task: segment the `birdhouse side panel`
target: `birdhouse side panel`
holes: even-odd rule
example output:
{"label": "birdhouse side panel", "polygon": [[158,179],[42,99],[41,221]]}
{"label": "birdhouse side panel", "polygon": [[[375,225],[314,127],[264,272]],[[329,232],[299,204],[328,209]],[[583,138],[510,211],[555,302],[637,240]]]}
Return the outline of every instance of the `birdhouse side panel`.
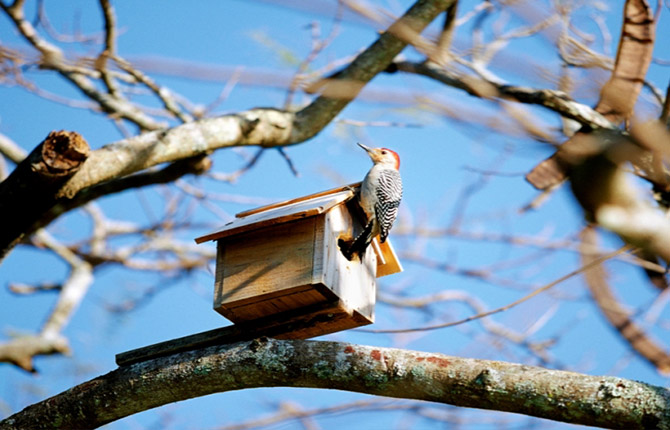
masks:
{"label": "birdhouse side panel", "polygon": [[323,258],[322,262],[323,268],[322,280],[343,303],[350,310],[359,313],[371,323],[374,321],[374,313],[376,278],[376,268],[377,264],[375,254],[371,248],[366,252],[362,262],[357,257],[350,261],[345,258],[338,245],[338,239],[342,237],[352,238],[361,228],[360,223],[354,218],[346,205],[340,205],[327,213],[322,224],[317,226],[317,233],[320,227],[324,230]]}
{"label": "birdhouse side panel", "polygon": [[[234,307],[253,302],[259,303],[291,293],[295,293],[296,288],[304,290],[306,286],[312,283],[315,228],[316,224],[315,216],[305,219],[291,222],[225,238],[219,241],[217,257],[217,273],[215,289],[215,308],[224,307]],[[313,299],[306,297],[299,299],[296,295],[294,299],[286,298],[275,303],[276,311],[284,310],[282,302],[303,301],[295,304],[301,306]],[[258,314],[268,311],[267,306],[259,306]],[[319,295],[313,295],[314,300]]]}

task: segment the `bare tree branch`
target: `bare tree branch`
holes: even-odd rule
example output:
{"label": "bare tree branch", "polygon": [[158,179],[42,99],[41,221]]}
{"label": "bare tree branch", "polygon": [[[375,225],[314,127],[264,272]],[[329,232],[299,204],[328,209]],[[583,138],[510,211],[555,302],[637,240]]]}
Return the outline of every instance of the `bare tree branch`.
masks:
{"label": "bare tree branch", "polygon": [[70,320],[93,281],[92,267],[55,239],[44,230],[40,230],[35,235],[42,245],[51,249],[70,266],[70,273],[59,289],[58,299],[54,307],[48,316],[39,334],[19,337],[0,345],[0,362],[9,362],[16,365],[29,372],[36,372],[32,362],[33,356],[59,353],[69,354],[68,340],[62,335],[62,331]]}
{"label": "bare tree branch", "polygon": [[131,63],[118,56],[114,56],[113,58],[120,68],[150,89],[162,102],[166,110],[183,122],[189,122],[194,119],[191,115],[183,111],[179,104],[170,90],[157,84],[154,80],[134,67]]}
{"label": "bare tree branch", "polygon": [[429,326],[395,329],[355,329],[358,331],[372,333],[401,333],[427,331],[441,329],[463,324],[499,313],[506,311],[526,301],[583,272],[588,269],[609,259],[628,250],[628,246],[625,246],[609,254],[599,256],[591,261],[590,263],[568,273],[553,281],[534,290],[530,293],[506,305],[459,320]]}
{"label": "bare tree branch", "polygon": [[0,345],[0,361],[13,364],[24,370],[31,372],[36,372],[32,360],[36,355],[65,354],[69,354],[70,351],[67,339],[62,336],[49,338],[39,335],[27,335],[18,337]]}
{"label": "bare tree branch", "polygon": [[6,157],[14,163],[18,164],[28,155],[22,148],[9,138],[1,133],[0,135],[0,154]]}
{"label": "bare tree branch", "polygon": [[102,110],[114,116],[126,119],[138,125],[143,130],[156,130],[165,125],[155,121],[126,100],[112,94],[107,94],[98,90],[95,84],[87,76],[76,69],[68,65],[64,53],[56,46],[41,38],[37,31],[30,22],[25,19],[22,2],[15,2],[11,7],[0,2],[0,6],[6,13],[26,40],[42,54],[41,66],[54,70],[77,87],[84,95],[98,103]]}
{"label": "bare tree branch", "polygon": [[[584,272],[584,277],[594,299],[603,314],[624,340],[628,342],[634,351],[648,361],[662,374],[670,374],[670,354],[659,345],[657,341],[650,336],[638,325],[632,320],[632,316],[624,309],[615,296],[607,280],[608,276],[603,266],[599,264]],[[597,246],[597,237],[596,230],[588,226],[582,233],[582,238],[584,245],[590,247]],[[596,257],[591,254],[582,254],[582,264],[587,264],[593,261]]]}
{"label": "bare tree branch", "polygon": [[443,66],[447,64],[449,60],[452,41],[457,23],[456,18],[458,10],[458,2],[456,1],[447,8],[444,19],[443,27],[438,40],[435,52],[432,59],[435,63]]}
{"label": "bare tree branch", "polygon": [[[220,148],[243,145],[257,145],[265,147],[281,146],[299,143],[317,134],[348,104],[363,86],[377,74],[386,69],[395,56],[406,46],[406,42],[399,40],[393,35],[395,27],[404,26],[418,33],[450,4],[451,0],[420,0],[384,34],[342,71],[338,79],[352,84],[356,89],[350,94],[351,98],[332,98],[322,95],[308,106],[295,114],[274,109],[255,109],[236,114],[189,123],[167,130],[155,131],[109,145],[92,152],[78,174],[74,175],[56,195],[42,199],[47,208],[55,206],[61,198],[70,199],[82,190],[159,164],[194,157]],[[58,69],[63,54],[56,47],[40,39],[33,28],[24,18],[20,9],[3,6],[27,39],[42,51],[56,57],[53,68]],[[16,238],[29,233],[45,223],[34,223],[32,228],[21,227],[9,228],[14,236],[0,241],[0,248],[5,254],[16,242]],[[97,93],[88,95],[95,100],[111,96]],[[82,75],[67,72],[66,76],[74,76],[78,79],[88,79]],[[32,211],[33,216],[44,214],[44,210]],[[113,110],[123,118],[124,109]],[[49,217],[45,217],[46,222],[50,221]]]}
{"label": "bare tree branch", "polygon": [[[308,106],[296,114],[296,123],[291,136],[291,142],[301,142],[313,136],[324,127],[358,94],[365,84],[378,74],[383,72],[409,41],[399,39],[396,35],[408,32],[419,33],[434,19],[448,7],[453,4],[456,0],[419,0],[398,20],[369,47],[364,51],[347,67],[337,74],[337,83],[330,79],[321,89],[323,94]],[[345,93],[347,98],[335,98],[327,95],[342,92],[342,85],[334,85],[346,83]]]}
{"label": "bare tree branch", "polygon": [[585,425],[634,429],[651,428],[670,429],[670,392],[666,389],[616,377],[594,376],[503,362],[469,359],[414,351],[330,342],[261,339],[231,345],[217,346],[181,353],[120,368],[27,408],[0,422],[0,429],[16,429],[53,426],[55,422],[64,428],[95,428],[135,413],[170,403],[219,392],[264,386],[281,386],[337,389],[392,397],[416,399],[482,409],[493,409]]}
{"label": "bare tree branch", "polygon": [[[594,109],[609,120],[617,124],[631,115],[644,81],[645,75],[651,61],[654,46],[655,24],[652,11],[646,0],[627,0],[624,7],[624,18],[615,65],[609,80],[602,89],[599,101]],[[570,163],[562,159],[563,152],[570,151],[573,146],[578,144],[578,140],[570,139],[563,144],[562,149],[547,159],[538,164],[525,178],[538,189],[546,189],[563,181],[570,170]],[[576,134],[588,133],[590,129],[586,129]]]}
{"label": "bare tree branch", "polygon": [[110,57],[115,55],[116,51],[116,19],[113,7],[109,0],[99,0],[104,19],[105,37],[104,50],[101,52],[96,61],[96,67],[101,74],[101,77],[110,95],[117,98],[121,96],[113,78],[109,72],[107,66],[107,62]]}
{"label": "bare tree branch", "polygon": [[617,127],[601,114],[589,107],[573,100],[566,94],[560,91],[547,89],[540,89],[502,84],[479,77],[458,75],[446,69],[439,67],[432,63],[419,63],[404,61],[394,63],[387,71],[400,71],[424,75],[450,86],[461,89],[476,97],[489,98],[502,98],[523,103],[540,105],[557,113],[564,117],[575,120],[584,126],[595,128],[613,128]]}
{"label": "bare tree branch", "polygon": [[72,132],[58,131],[50,133],[44,141],[27,157],[19,164],[9,177],[0,183],[0,227],[0,260],[24,235],[31,223],[52,206],[51,202],[58,189],[81,168],[89,153],[88,143],[79,134]]}

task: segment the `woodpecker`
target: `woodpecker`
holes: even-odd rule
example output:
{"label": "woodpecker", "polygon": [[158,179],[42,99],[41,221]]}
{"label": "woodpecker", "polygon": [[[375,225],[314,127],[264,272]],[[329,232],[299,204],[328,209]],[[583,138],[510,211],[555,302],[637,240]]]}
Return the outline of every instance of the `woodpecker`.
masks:
{"label": "woodpecker", "polygon": [[397,215],[398,209],[402,196],[402,183],[399,171],[400,160],[397,153],[387,148],[370,148],[359,143],[357,144],[366,151],[374,163],[372,168],[367,173],[361,185],[358,200],[360,206],[363,210],[367,218],[365,228],[348,248],[344,247],[342,252],[349,261],[355,253],[362,257],[372,239],[378,235],[381,243],[385,242],[390,230]]}

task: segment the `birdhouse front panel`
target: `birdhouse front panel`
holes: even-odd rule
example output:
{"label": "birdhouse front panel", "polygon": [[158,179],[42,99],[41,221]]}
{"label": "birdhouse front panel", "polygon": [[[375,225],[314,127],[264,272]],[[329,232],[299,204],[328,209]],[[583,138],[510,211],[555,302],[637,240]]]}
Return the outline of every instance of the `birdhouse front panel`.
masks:
{"label": "birdhouse front panel", "polygon": [[277,225],[229,237],[219,242],[218,249],[217,277],[215,287],[215,309],[234,322],[247,321],[331,300],[317,289],[313,288],[316,217],[311,217],[306,219]]}

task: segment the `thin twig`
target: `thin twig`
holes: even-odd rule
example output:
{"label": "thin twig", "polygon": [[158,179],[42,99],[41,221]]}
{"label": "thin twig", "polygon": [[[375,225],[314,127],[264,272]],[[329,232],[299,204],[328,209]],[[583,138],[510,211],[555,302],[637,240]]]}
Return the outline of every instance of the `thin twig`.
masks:
{"label": "thin twig", "polygon": [[104,50],[101,52],[96,61],[96,68],[100,71],[102,79],[110,95],[119,99],[120,95],[119,90],[112,76],[108,73],[107,60],[116,54],[116,20],[113,8],[109,0],[99,0],[103,14],[105,26],[105,39]]}
{"label": "thin twig", "polygon": [[288,110],[291,106],[293,97],[298,86],[301,80],[300,78],[309,66],[324,49],[332,43],[339,33],[343,10],[343,5],[342,0],[338,0],[338,4],[337,9],[329,35],[323,40],[320,39],[320,28],[317,20],[311,24],[312,34],[312,48],[309,54],[300,64],[289,85],[286,98],[284,104],[284,108]]}
{"label": "thin twig", "polygon": [[301,175],[300,174],[292,160],[288,155],[283,147],[278,147],[277,150],[284,159],[292,173],[295,177],[299,177]]}
{"label": "thin twig", "polygon": [[546,285],[535,290],[531,293],[505,306],[460,320],[436,325],[403,329],[374,330],[356,329],[357,331],[369,333],[381,333],[388,334],[427,331],[450,327],[462,324],[508,310],[569,279],[618,255],[631,249],[631,246],[626,245],[611,253],[596,258],[586,264]]}

